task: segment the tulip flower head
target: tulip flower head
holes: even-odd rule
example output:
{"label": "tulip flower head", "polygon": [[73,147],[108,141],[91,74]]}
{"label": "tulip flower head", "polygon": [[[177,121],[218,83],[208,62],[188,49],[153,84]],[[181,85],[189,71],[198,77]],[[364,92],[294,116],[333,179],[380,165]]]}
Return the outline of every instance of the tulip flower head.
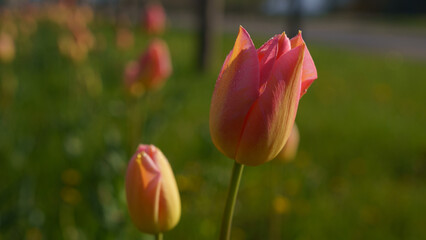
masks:
{"label": "tulip flower head", "polygon": [[299,144],[300,138],[299,132],[298,128],[296,124],[294,124],[290,135],[288,139],[283,148],[277,156],[277,159],[282,161],[285,162],[289,162],[293,160],[296,156]]}
{"label": "tulip flower head", "polygon": [[241,26],[234,47],[227,56],[217,79],[211,102],[210,115],[210,130],[213,142],[222,153],[241,164],[255,166],[271,160],[280,152],[288,138],[294,123],[300,97],[305,93],[308,88],[317,77],[316,69],[312,58],[300,33],[290,40],[284,33],[273,37],[257,50],[246,30]]}
{"label": "tulip flower head", "polygon": [[166,22],[166,15],[164,9],[161,4],[156,3],[158,4],[151,4],[147,5],[145,11],[144,15],[143,24],[145,29],[148,34],[159,34],[163,33],[165,28]]}
{"label": "tulip flower head", "polygon": [[170,57],[169,50],[166,43],[162,40],[158,39],[153,39],[149,45],[146,51],[140,58],[137,66],[134,64],[130,64],[126,67],[125,74],[125,84],[130,90],[131,94],[138,96],[142,94],[145,90],[156,89],[160,88],[164,83],[166,79],[170,76],[172,71],[172,67]]}
{"label": "tulip flower head", "polygon": [[131,219],[139,230],[146,233],[155,234],[167,231],[173,228],[179,222],[181,211],[181,207],[178,189],[171,166],[161,151],[153,145],[139,145],[137,151],[129,163],[126,176],[126,192],[128,207]]}
{"label": "tulip flower head", "polygon": [[117,30],[116,40],[116,44],[118,48],[123,50],[131,48],[134,44],[134,37],[133,32],[126,28],[122,27]]}

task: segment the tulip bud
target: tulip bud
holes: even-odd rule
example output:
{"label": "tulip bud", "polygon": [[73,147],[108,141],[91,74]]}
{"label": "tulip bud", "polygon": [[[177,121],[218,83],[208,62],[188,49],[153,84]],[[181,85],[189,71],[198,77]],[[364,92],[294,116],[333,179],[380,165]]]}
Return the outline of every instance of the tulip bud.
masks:
{"label": "tulip bud", "polygon": [[163,41],[159,39],[154,39],[150,44],[145,54],[141,57],[139,61],[140,67],[140,80],[147,89],[152,89],[160,87],[169,76],[171,75],[172,69],[169,51],[167,44]]}
{"label": "tulip bud", "polygon": [[284,162],[289,162],[293,160],[296,156],[299,144],[300,138],[298,128],[296,124],[294,124],[290,135],[288,139],[280,153],[277,155],[277,159],[281,160]]}
{"label": "tulip bud", "polygon": [[[138,96],[145,90],[153,89],[157,89],[161,87],[164,83],[167,78],[171,75],[172,69],[169,51],[166,43],[159,39],[153,39],[149,45],[146,51],[140,58],[137,69],[134,65],[132,66],[130,65],[126,66],[125,79],[125,84],[130,90],[131,94]],[[128,75],[127,71],[128,72],[132,72],[132,74]]]}
{"label": "tulip bud", "polygon": [[180,218],[181,210],[180,198],[177,185],[171,167],[166,158],[160,150],[152,145],[143,145],[141,144],[132,158],[128,166],[126,177],[126,193],[129,212],[133,222],[140,231],[147,233],[155,234],[172,229],[178,222]]}
{"label": "tulip bud", "polygon": [[225,60],[216,83],[211,102],[210,115],[210,130],[213,143],[222,153],[242,164],[254,166],[270,161],[281,151],[290,134],[296,116],[299,100],[313,81],[318,77],[313,60],[300,34],[290,40],[284,33],[275,36],[258,49],[257,51],[249,35],[241,26],[234,47]]}
{"label": "tulip bud", "polygon": [[166,21],[166,15],[163,7],[159,4],[149,4],[151,5],[147,5],[145,11],[144,15],[143,24],[147,33],[150,34],[160,34],[164,32]]}

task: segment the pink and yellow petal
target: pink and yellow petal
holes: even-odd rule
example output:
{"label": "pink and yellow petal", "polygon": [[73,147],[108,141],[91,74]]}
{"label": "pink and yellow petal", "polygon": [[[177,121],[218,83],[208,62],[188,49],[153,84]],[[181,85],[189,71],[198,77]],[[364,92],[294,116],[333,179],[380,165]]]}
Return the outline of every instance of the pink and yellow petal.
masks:
{"label": "pink and yellow petal", "polygon": [[[302,86],[301,91],[300,97],[302,97],[306,92],[309,87],[317,77],[317,71],[314,62],[310,53],[309,52],[308,48],[306,46],[305,51],[305,58],[303,64]],[[291,47],[294,48],[305,44],[302,35],[301,31],[299,31],[298,35],[294,37],[290,40],[291,42]]]}
{"label": "pink and yellow petal", "polygon": [[[257,50],[258,57],[259,61],[260,75],[260,79],[259,86],[260,84],[260,89],[263,89],[268,79],[269,79],[272,68],[275,62],[277,57],[278,47],[278,36],[274,36]],[[262,92],[262,90],[259,91]]]}
{"label": "pink and yellow petal", "polygon": [[302,45],[281,56],[274,65],[270,79],[267,84],[266,89],[253,106],[247,119],[238,147],[237,154],[235,160],[240,163],[247,165],[254,166],[264,163],[273,159],[282,149],[289,136],[295,120],[298,104],[302,78],[303,62],[306,47]]}
{"label": "pink and yellow petal", "polygon": [[222,153],[231,158],[235,158],[238,141],[241,135],[246,116],[250,108],[259,95],[259,65],[257,53],[253,43],[249,35],[244,28],[240,27],[239,33],[232,51],[224,65],[223,69],[216,83],[212,98],[210,112],[210,130],[213,142]]}
{"label": "pink and yellow petal", "polygon": [[166,159],[164,155],[159,150],[160,157],[158,157],[159,161],[158,162],[159,168],[162,169],[161,188],[159,195],[159,209],[158,207],[159,225],[160,231],[164,232],[174,227],[179,221],[181,213],[181,205],[180,198],[176,181],[171,167],[169,163]]}
{"label": "pink and yellow petal", "polygon": [[148,232],[152,232],[152,230],[157,228],[158,216],[157,211],[150,206],[155,206],[159,199],[159,193],[160,187],[159,180],[159,176],[150,172],[145,169],[144,156],[139,157],[135,155],[129,164],[126,176],[126,189],[129,212],[132,219],[135,224],[141,231]]}
{"label": "pink and yellow petal", "polygon": [[286,35],[284,31],[279,37],[278,42],[278,47],[279,45],[277,57],[278,58],[284,54],[291,50],[291,43],[289,39]]}

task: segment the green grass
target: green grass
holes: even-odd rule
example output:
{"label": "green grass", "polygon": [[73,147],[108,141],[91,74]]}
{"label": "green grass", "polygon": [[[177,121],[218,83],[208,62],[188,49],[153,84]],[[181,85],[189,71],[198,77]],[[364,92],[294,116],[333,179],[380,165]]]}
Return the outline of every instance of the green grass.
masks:
{"label": "green grass", "polygon": [[[127,52],[116,49],[114,42],[114,28],[107,24],[95,24],[92,29],[97,39],[104,38],[104,44],[98,44],[84,63],[76,64],[58,52],[57,41],[60,29],[49,23],[41,23],[31,39],[17,39],[17,55],[13,63],[0,65],[1,86],[0,105],[0,239],[22,239],[41,235],[46,239],[152,239],[149,235],[138,234],[128,217],[123,186],[126,165],[136,146],[130,146],[130,105],[134,104],[144,119],[141,142],[155,144],[164,152],[173,167],[181,193],[183,213],[179,226],[165,234],[165,239],[217,239],[232,163],[217,151],[210,139],[208,121],[210,100],[221,62],[232,47],[235,36],[225,36],[220,57],[214,71],[204,74],[195,70],[196,33],[170,29],[164,37],[171,50],[174,72],[162,90],[149,94],[136,103],[126,97],[122,84],[122,73],[126,61],[136,58],[146,45],[147,37],[136,29],[136,46]],[[317,66],[319,78],[301,100],[296,121],[302,134],[298,158],[289,163],[273,162],[245,169],[235,212],[233,238],[238,239],[423,239],[426,235],[426,145],[425,76],[424,63],[401,58],[391,58],[307,43]],[[274,211],[273,201],[278,195],[288,200],[287,210],[281,216]],[[255,37],[257,47],[269,37]]]}

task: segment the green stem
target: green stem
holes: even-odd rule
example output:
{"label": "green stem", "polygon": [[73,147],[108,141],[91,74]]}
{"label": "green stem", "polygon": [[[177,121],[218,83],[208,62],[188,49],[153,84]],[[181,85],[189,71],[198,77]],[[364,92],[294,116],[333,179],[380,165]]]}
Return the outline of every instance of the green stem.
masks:
{"label": "green stem", "polygon": [[235,161],[234,163],[228,194],[224,213],[222,221],[221,231],[220,236],[220,240],[228,240],[230,239],[231,231],[232,219],[236,200],[239,186],[243,170],[243,165],[238,163]]}
{"label": "green stem", "polygon": [[155,234],[155,240],[163,240],[163,234],[162,233],[159,233]]}

